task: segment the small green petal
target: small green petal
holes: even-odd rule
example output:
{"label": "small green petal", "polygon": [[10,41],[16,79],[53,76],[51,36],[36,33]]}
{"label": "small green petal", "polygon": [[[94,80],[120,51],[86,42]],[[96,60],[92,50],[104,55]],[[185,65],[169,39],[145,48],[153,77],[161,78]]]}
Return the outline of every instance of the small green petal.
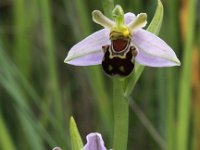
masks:
{"label": "small green petal", "polygon": [[124,27],[124,13],[122,7],[120,5],[116,5],[112,12],[112,15],[115,20],[117,28],[119,29]]}
{"label": "small green petal", "polygon": [[146,27],[145,26],[147,23],[146,19],[147,21],[147,14],[145,13],[141,13],[137,15],[136,19],[129,24],[128,27],[131,32],[131,33],[136,30],[140,28]]}
{"label": "small green petal", "polygon": [[102,12],[98,10],[94,10],[92,13],[92,18],[95,23],[99,24],[104,27],[107,28],[111,29],[115,24],[114,22],[102,14]]}

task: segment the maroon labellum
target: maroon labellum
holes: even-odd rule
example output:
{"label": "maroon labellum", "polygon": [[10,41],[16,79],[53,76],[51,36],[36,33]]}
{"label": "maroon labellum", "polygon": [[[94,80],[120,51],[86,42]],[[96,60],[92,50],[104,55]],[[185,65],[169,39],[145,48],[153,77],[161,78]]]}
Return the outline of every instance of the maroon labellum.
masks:
{"label": "maroon labellum", "polygon": [[104,57],[102,62],[102,66],[106,74],[107,74],[110,76],[116,76],[125,77],[129,75],[132,71],[134,68],[135,61],[135,57],[137,54],[136,48],[132,45],[131,44],[130,40],[125,38],[121,38],[117,39],[111,40],[112,45],[107,45],[102,47],[102,48],[104,52]]}
{"label": "maroon labellum", "polygon": [[129,42],[127,40],[123,39],[117,39],[112,41],[113,50],[117,52],[121,52],[121,51],[125,50],[125,49]]}

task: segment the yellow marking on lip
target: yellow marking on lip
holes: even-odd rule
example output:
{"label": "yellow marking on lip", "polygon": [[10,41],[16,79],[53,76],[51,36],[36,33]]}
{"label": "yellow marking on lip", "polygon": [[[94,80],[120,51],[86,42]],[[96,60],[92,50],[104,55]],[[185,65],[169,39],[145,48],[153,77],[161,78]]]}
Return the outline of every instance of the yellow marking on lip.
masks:
{"label": "yellow marking on lip", "polygon": [[122,38],[127,39],[131,39],[131,35],[129,30],[127,26],[122,27],[124,28],[119,29],[115,27],[114,26],[110,33],[110,38],[113,39],[111,38],[115,39]]}

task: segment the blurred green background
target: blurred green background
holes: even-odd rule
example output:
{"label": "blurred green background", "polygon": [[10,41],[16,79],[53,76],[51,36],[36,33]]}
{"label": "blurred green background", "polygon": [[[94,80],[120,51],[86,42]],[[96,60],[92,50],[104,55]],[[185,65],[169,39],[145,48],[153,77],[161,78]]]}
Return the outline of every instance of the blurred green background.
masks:
{"label": "blurred green background", "polygon": [[[0,150],[49,150],[56,146],[59,146],[66,150],[70,149],[70,140],[68,126],[70,116],[73,115],[77,123],[84,142],[85,144],[85,137],[88,133],[96,131],[101,133],[103,137],[107,148],[112,148],[112,134],[113,130],[112,109],[112,80],[103,73],[101,66],[83,67],[77,67],[65,64],[63,62],[69,49],[76,43],[101,27],[92,22],[91,13],[93,9],[106,10],[107,5],[113,4],[113,0],[51,0],[0,0]],[[130,104],[130,116],[129,131],[128,150],[158,150],[162,149],[171,150],[200,150],[200,54],[200,27],[199,29],[200,17],[199,13],[200,3],[198,0],[163,0],[164,12],[163,25],[159,36],[163,38],[175,51],[182,64],[181,67],[167,68],[150,68],[146,67],[135,88],[132,94]],[[148,13],[148,22],[150,22],[155,12],[157,0],[115,0],[114,4],[120,4],[126,13],[130,11],[136,14],[143,12]]]}

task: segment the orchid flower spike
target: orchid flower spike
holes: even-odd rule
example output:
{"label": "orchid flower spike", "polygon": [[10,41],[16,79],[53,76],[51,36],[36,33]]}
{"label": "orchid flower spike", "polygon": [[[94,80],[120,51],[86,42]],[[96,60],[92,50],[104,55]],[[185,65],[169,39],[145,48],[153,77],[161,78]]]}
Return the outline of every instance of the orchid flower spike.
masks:
{"label": "orchid flower spike", "polygon": [[180,62],[176,56],[173,50],[161,39],[155,35],[143,29],[147,23],[147,16],[145,13],[141,13],[136,16],[132,13],[126,13],[125,16],[122,7],[118,5],[113,9],[112,15],[114,20],[111,20],[102,14],[102,12],[98,10],[94,10],[92,13],[92,18],[95,23],[99,24],[105,28],[90,35],[72,47],[69,52],[64,62],[70,64],[78,66],[86,66],[93,65],[102,64],[103,69],[107,74],[111,76],[115,75],[125,77],[129,75],[132,71],[135,65],[135,61],[140,64],[145,66],[156,67],[161,67],[180,66]]}
{"label": "orchid flower spike", "polygon": [[[104,147],[104,142],[100,133],[91,133],[86,136],[87,142],[83,148],[80,150],[106,150],[105,145]],[[52,150],[63,150],[59,147],[56,147]]]}
{"label": "orchid flower spike", "polygon": [[63,150],[59,147],[54,147],[53,150]]}
{"label": "orchid flower spike", "polygon": [[105,145],[104,147],[104,142],[100,133],[91,133],[86,136],[87,142],[83,149],[84,150],[106,150]]}

